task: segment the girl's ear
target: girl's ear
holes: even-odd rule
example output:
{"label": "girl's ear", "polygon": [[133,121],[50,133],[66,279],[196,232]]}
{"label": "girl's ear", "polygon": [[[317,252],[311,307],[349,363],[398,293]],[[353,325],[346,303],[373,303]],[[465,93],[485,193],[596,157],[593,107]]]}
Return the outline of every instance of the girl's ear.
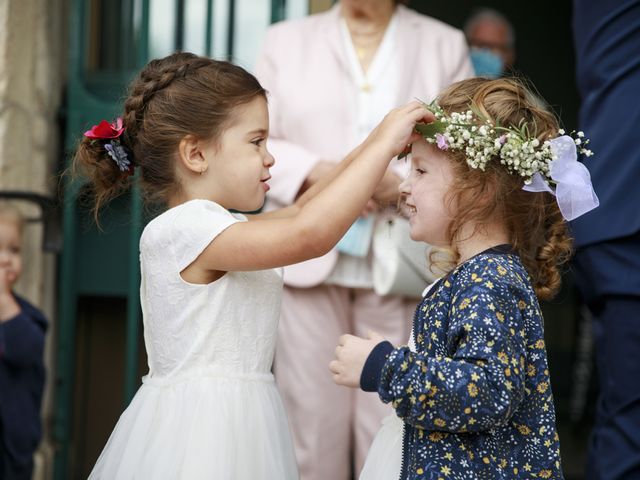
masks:
{"label": "girl's ear", "polygon": [[198,140],[194,135],[186,135],[180,142],[178,148],[178,160],[181,165],[189,171],[198,174],[200,174],[208,168],[208,160],[203,150],[204,146],[203,142]]}

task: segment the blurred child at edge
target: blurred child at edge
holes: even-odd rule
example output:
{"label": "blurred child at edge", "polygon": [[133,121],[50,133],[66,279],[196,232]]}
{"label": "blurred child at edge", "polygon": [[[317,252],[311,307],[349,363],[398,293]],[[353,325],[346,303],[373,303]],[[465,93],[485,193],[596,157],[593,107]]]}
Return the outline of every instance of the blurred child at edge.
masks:
{"label": "blurred child at edge", "polygon": [[21,251],[24,219],[17,209],[7,205],[0,205],[0,480],[28,480],[32,479],[33,463],[33,455],[37,448],[41,437],[40,411],[43,393],[45,377],[43,358],[47,321],[41,311],[26,300],[14,293],[13,289],[22,272],[22,255]]}

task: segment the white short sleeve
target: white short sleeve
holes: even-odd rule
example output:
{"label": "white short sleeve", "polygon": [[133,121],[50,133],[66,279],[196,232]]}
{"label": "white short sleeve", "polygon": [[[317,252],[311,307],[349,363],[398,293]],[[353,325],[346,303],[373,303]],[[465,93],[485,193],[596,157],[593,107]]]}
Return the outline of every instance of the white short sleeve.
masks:
{"label": "white short sleeve", "polygon": [[182,271],[196,259],[211,242],[222,232],[231,225],[239,221],[243,221],[244,217],[240,215],[235,216],[217,203],[206,200],[192,200],[176,208],[177,208],[171,230],[171,243],[178,271]]}

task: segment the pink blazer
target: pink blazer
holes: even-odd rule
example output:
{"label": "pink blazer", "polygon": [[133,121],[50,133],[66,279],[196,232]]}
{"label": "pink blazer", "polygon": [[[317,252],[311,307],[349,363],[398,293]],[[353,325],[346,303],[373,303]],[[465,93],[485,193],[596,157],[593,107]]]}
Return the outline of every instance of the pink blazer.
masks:
{"label": "pink blazer", "polygon": [[[356,146],[350,143],[347,127],[356,121],[355,100],[351,98],[353,89],[348,60],[344,52],[339,23],[339,4],[326,12],[276,24],[269,28],[255,67],[255,72],[259,80],[269,93],[270,125],[269,149],[276,159],[272,172],[267,208],[275,208],[291,204],[305,179],[317,161],[324,159],[338,161]],[[473,76],[467,45],[462,32],[437,20],[420,14],[400,4],[397,8],[396,52],[399,58],[399,78],[395,104],[400,105],[415,98],[429,102],[444,88],[453,82]],[[339,255],[335,249],[325,256],[285,268],[284,280],[287,285],[298,287],[310,287],[322,283],[333,269]]]}

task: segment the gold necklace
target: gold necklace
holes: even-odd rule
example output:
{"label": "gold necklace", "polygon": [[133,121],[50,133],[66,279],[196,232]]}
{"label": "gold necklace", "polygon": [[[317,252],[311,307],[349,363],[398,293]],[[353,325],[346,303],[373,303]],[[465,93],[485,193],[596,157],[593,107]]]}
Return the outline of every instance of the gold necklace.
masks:
{"label": "gold necklace", "polygon": [[358,34],[351,33],[351,39],[356,51],[357,56],[360,61],[364,60],[368,55],[374,52],[380,44],[385,33],[385,29],[383,29],[365,36],[369,38],[364,39]]}
{"label": "gold necklace", "polygon": [[356,26],[346,18],[346,24],[356,55],[365,75],[365,81],[359,88],[364,92],[368,92],[372,89],[368,81],[366,73],[373,56],[380,45],[390,22],[390,17],[383,23],[375,23],[367,25],[363,30],[362,25]]}

